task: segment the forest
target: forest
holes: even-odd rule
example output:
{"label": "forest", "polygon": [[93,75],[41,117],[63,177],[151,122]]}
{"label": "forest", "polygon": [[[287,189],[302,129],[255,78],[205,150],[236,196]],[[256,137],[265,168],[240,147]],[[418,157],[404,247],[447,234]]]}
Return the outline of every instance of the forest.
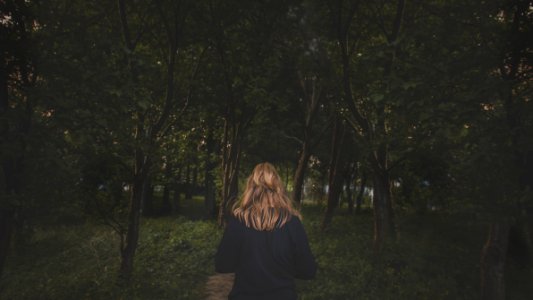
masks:
{"label": "forest", "polygon": [[315,280],[296,282],[299,299],[531,299],[533,289],[533,1],[527,0],[225,0],[127,0],[105,1],[61,0],[2,0],[0,8],[0,299],[211,299],[208,282],[215,274],[214,257],[231,204],[240,196],[247,177],[258,162],[269,162],[275,165],[292,200],[298,205],[319,268]]}

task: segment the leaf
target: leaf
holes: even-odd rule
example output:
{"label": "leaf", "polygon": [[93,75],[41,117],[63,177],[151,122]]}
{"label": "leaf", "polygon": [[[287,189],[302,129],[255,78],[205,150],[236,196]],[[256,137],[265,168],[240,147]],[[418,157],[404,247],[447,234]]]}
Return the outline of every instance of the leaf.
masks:
{"label": "leaf", "polygon": [[137,104],[140,108],[145,109],[146,109],[150,106],[150,102],[145,100],[140,100],[142,101],[137,102]]}
{"label": "leaf", "polygon": [[371,96],[371,100],[372,98],[373,102],[377,103],[383,100],[385,96],[384,94],[378,93],[376,94],[372,94]]}
{"label": "leaf", "polygon": [[402,88],[405,90],[407,90],[411,88],[415,88],[418,85],[417,82],[413,81],[407,81],[402,84]]}

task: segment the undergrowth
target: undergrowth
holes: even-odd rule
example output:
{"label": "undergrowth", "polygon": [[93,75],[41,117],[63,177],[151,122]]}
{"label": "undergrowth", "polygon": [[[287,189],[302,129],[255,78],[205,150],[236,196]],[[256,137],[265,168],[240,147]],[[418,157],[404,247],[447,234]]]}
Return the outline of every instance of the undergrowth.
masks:
{"label": "undergrowth", "polygon": [[121,284],[117,277],[120,257],[118,236],[109,228],[101,225],[87,224],[82,226],[50,228],[36,231],[32,240],[22,252],[12,253],[3,277],[0,295],[0,299],[201,299],[203,294],[203,285],[207,276],[213,272],[213,258],[221,232],[212,221],[192,221],[182,217],[166,217],[154,219],[145,219],[141,224],[139,243],[135,258],[135,269],[131,282],[127,285]]}
{"label": "undergrowth", "polygon": [[[118,236],[107,226],[91,224],[37,228],[31,239],[25,246],[12,250],[1,283],[0,299],[203,299],[206,277],[214,273],[213,258],[222,232],[213,221],[192,220],[188,218],[175,216],[143,219],[135,262],[135,270],[130,285],[117,285],[119,258]],[[397,215],[398,230],[398,241],[386,245],[380,257],[374,256],[372,249],[372,213],[368,211],[355,215],[338,214],[327,231],[321,231],[322,208],[314,206],[304,207],[304,224],[308,233],[311,247],[319,266],[316,278],[310,281],[297,281],[299,299],[432,299],[478,299],[479,257],[486,232],[483,225],[463,216],[440,213],[430,213],[424,216],[412,215]],[[531,293],[531,271],[510,263],[508,270],[508,299],[526,299]]]}

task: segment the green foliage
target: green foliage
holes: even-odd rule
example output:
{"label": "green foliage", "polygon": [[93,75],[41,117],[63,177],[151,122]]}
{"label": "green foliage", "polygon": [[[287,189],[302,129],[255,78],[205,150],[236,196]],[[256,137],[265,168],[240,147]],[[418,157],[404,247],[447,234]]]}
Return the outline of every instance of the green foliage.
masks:
{"label": "green foliage", "polygon": [[[369,211],[357,216],[337,216],[327,232],[320,232],[321,211],[309,206],[305,211],[304,223],[310,236],[311,246],[319,265],[317,276],[312,282],[302,281],[298,283],[300,299],[474,299],[478,297],[478,257],[482,244],[482,224],[465,216],[435,213],[424,216],[410,214],[398,216],[398,222],[402,229],[398,243],[387,245],[379,259],[372,255],[372,217]],[[523,283],[517,284],[508,285],[509,295],[515,295],[519,299],[527,294],[528,285]]]}
{"label": "green foliage", "polygon": [[[343,99],[341,58],[338,49],[334,5],[319,1],[214,2],[208,1],[134,1],[127,4],[129,31],[139,38],[134,50],[125,48],[116,2],[59,1],[27,2],[32,14],[22,46],[17,43],[20,26],[7,31],[6,51],[18,67],[10,71],[8,111],[0,118],[14,130],[1,137],[0,157],[4,160],[24,159],[20,172],[22,191],[16,195],[2,195],[0,208],[16,208],[16,239],[28,239],[13,256],[7,271],[6,298],[72,298],[72,293],[80,298],[199,298],[202,281],[210,271],[215,239],[205,239],[221,233],[212,224],[175,219],[145,220],[142,226],[134,281],[130,288],[115,287],[119,241],[107,228],[90,225],[50,228],[50,224],[81,223],[88,208],[98,204],[104,214],[124,222],[128,195],[123,189],[131,182],[134,149],[145,151],[153,162],[153,184],[183,183],[187,166],[201,170],[199,178],[211,174],[221,190],[219,157],[229,142],[241,148],[241,174],[247,174],[256,162],[270,159],[287,178],[291,176],[302,136],[306,108],[299,80],[310,77],[321,88],[323,101],[309,135],[317,141],[331,112],[353,119]],[[371,216],[337,218],[328,234],[317,231],[321,212],[311,209],[306,220],[321,269],[315,282],[300,284],[302,299],[384,299],[412,298],[464,299],[475,297],[481,231],[460,212],[492,217],[514,218],[519,207],[531,207],[533,132],[529,43],[531,16],[529,7],[513,17],[518,5],[526,1],[431,1],[408,2],[398,39],[388,41],[397,3],[361,2],[348,29],[350,83],[356,107],[373,129],[359,136],[350,131],[354,146],[346,147],[346,154],[363,166],[366,155],[381,145],[387,147],[391,178],[400,183],[395,204],[408,212],[431,203],[443,204],[457,215],[418,220],[408,216],[399,217],[402,239],[385,250],[382,260],[375,261],[370,254]],[[318,187],[317,197],[322,197],[329,151],[328,136],[314,148],[307,177]],[[169,36],[176,37],[177,54],[169,116],[156,136],[149,137],[165,107]],[[29,87],[15,73],[27,67],[35,78]],[[233,133],[237,140],[224,142],[224,123]],[[339,1],[344,11],[337,18],[346,21],[349,1]],[[6,176],[2,171],[0,187],[4,188]]]}
{"label": "green foliage", "polygon": [[[84,225],[50,227],[37,229],[30,244],[14,254],[8,264],[3,282],[2,298],[15,299],[204,299],[203,290],[207,277],[213,273],[214,256],[222,231],[213,222],[191,221],[180,216],[154,219],[145,219],[142,223],[134,276],[130,286],[116,286],[116,274],[119,259],[116,235],[107,227],[88,223]],[[372,215],[368,210],[359,215],[337,215],[327,233],[320,230],[322,211],[319,207],[306,205],[304,209],[304,224],[308,233],[311,247],[319,266],[316,278],[311,281],[297,281],[297,289],[301,299],[474,299],[478,297],[478,257],[483,241],[483,223],[468,215],[429,213],[424,216],[409,214],[397,216],[402,229],[398,243],[388,245],[378,260],[373,256],[371,247]],[[526,299],[531,290],[529,283],[533,275],[531,270],[521,268],[511,260],[507,274],[509,299]],[[190,206],[199,206],[202,201],[195,201]]]}
{"label": "green foliage", "polygon": [[88,223],[84,225],[65,227],[52,227],[36,230],[32,240],[21,252],[13,254],[6,270],[3,285],[2,298],[9,299],[176,299],[200,299],[205,278],[213,271],[213,255],[221,233],[213,222],[189,221],[183,218],[146,219],[141,226],[140,238],[141,242],[137,251],[134,278],[129,286],[116,286],[119,258],[118,241],[115,233],[108,227]]}

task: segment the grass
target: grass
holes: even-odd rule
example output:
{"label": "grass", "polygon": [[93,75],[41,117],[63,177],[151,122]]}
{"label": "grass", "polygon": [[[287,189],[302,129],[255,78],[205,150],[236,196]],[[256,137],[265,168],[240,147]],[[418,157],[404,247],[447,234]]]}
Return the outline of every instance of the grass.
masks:
{"label": "grass", "polygon": [[[378,259],[372,255],[372,216],[369,212],[359,216],[343,216],[335,218],[332,227],[326,234],[319,231],[319,224],[311,224],[312,245],[317,256],[320,268],[316,283],[306,285],[302,294],[302,299],[471,299],[476,298],[477,263],[479,259],[479,246],[473,241],[451,236],[457,228],[452,228],[450,222],[443,216],[434,215],[426,218],[418,218],[403,217],[398,220],[402,225],[398,240],[394,245],[388,245]],[[476,232],[475,228],[469,228],[469,232]]]}
{"label": "grass", "polygon": [[1,299],[7,299],[200,299],[203,292],[203,282],[208,274],[213,273],[212,260],[217,242],[221,233],[212,222],[198,221],[191,221],[181,217],[166,217],[162,218],[144,220],[141,225],[140,240],[135,259],[135,269],[132,281],[129,286],[117,286],[117,274],[119,261],[118,240],[116,234],[106,227],[92,224],[66,228],[61,227],[35,233],[33,242],[21,253],[13,253],[10,257],[2,283]]}
{"label": "grass", "polygon": [[[222,232],[214,222],[198,220],[202,199],[184,201],[184,213],[193,217],[174,216],[142,219],[140,240],[135,259],[135,270],[132,282],[127,286],[116,285],[119,257],[117,237],[109,227],[88,223],[83,225],[59,226],[36,229],[30,242],[10,254],[1,283],[0,299],[203,299],[206,277],[214,272],[213,257]],[[410,215],[398,215],[397,222],[400,228],[398,241],[387,246],[380,258],[375,258],[371,252],[372,229],[372,214],[368,211],[356,216],[339,212],[327,233],[320,230],[322,208],[308,205],[304,209],[304,223],[320,269],[315,280],[297,282],[300,299],[478,299],[479,271],[479,254],[486,234],[483,225],[464,216],[433,213],[424,216]],[[508,272],[508,299],[526,299],[531,293],[531,270],[521,268],[510,261]]]}
{"label": "grass", "polygon": [[118,235],[109,227],[92,223],[67,226],[50,226],[36,229],[30,241],[20,249],[12,249],[4,273],[0,287],[0,299],[201,299],[203,294],[203,285],[206,277],[213,272],[213,256],[222,233],[213,221],[199,221],[200,198],[183,202],[183,210],[189,217],[177,216],[154,218],[143,218],[141,222],[139,242],[135,258],[135,268],[132,281],[128,286],[119,286],[117,277],[120,258]]}

